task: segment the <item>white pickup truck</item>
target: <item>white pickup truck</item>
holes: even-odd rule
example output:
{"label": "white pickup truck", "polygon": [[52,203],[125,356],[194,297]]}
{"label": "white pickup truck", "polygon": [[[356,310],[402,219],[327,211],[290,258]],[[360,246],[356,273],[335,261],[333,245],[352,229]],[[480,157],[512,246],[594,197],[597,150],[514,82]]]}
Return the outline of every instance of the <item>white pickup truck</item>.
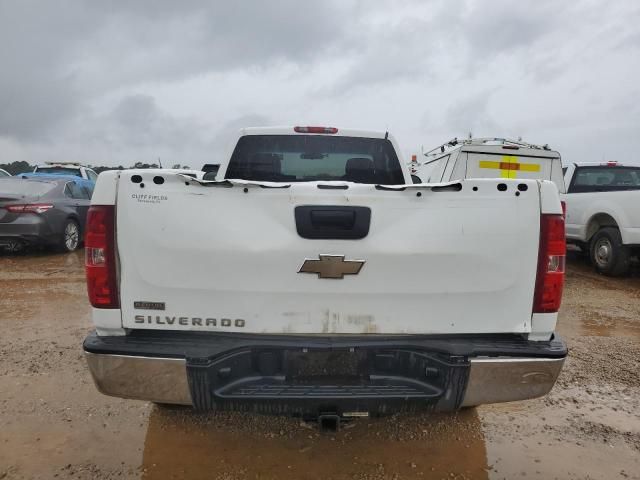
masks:
{"label": "white pickup truck", "polygon": [[629,271],[631,257],[640,254],[640,166],[626,165],[615,162],[587,163],[573,164],[565,167],[565,182],[568,191],[562,198],[566,204],[566,231],[567,241],[580,247],[583,251],[588,252],[591,260],[597,271],[611,276],[623,275]]}
{"label": "white pickup truck", "polygon": [[96,330],[83,342],[87,361],[98,389],[105,394],[164,403],[192,405],[196,409],[239,409],[292,414],[349,416],[421,409],[450,410],[486,403],[526,399],[546,394],[553,386],[567,354],[566,344],[554,333],[564,280],[564,222],[557,188],[550,180],[472,179],[442,184],[414,184],[401,164],[398,146],[390,134],[322,127],[244,129],[215,180],[198,179],[166,170],[132,170],[105,172],[99,176],[88,217],[86,241],[86,273]]}

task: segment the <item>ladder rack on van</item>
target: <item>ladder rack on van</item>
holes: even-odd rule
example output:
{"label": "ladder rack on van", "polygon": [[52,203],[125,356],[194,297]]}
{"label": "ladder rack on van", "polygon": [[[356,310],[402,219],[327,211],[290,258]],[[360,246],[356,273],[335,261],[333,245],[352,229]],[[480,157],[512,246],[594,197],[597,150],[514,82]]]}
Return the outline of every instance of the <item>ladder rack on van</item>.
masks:
{"label": "ladder rack on van", "polygon": [[425,156],[430,156],[436,154],[443,153],[448,150],[459,146],[478,145],[498,145],[519,147],[540,150],[550,150],[549,144],[546,144],[541,146],[524,142],[520,139],[516,140],[504,138],[492,137],[488,137],[484,138],[474,138],[459,140],[455,138],[422,154]]}
{"label": "ladder rack on van", "polygon": [[75,162],[63,161],[46,161],[44,162],[46,165],[55,166],[59,166],[57,165],[64,166],[68,166],[81,167],[80,163]]}

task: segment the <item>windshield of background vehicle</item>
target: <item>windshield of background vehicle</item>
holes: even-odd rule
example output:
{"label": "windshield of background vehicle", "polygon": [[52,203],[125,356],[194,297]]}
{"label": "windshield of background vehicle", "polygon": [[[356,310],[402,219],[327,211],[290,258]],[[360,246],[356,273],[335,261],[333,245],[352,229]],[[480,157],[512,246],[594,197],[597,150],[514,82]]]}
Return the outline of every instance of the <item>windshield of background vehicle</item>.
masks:
{"label": "windshield of background vehicle", "polygon": [[36,173],[48,174],[55,175],[66,175],[81,176],[80,170],[76,168],[54,167],[37,167]]}
{"label": "windshield of background vehicle", "polygon": [[579,167],[574,175],[569,191],[571,193],[631,190],[640,189],[640,167],[599,166],[593,167]]}
{"label": "windshield of background vehicle", "polygon": [[404,179],[400,163],[391,142],[385,139],[350,137],[338,137],[314,135],[250,135],[241,137],[233,153],[225,177],[230,178],[258,181],[291,182],[314,181],[346,181],[371,184],[404,184]]}

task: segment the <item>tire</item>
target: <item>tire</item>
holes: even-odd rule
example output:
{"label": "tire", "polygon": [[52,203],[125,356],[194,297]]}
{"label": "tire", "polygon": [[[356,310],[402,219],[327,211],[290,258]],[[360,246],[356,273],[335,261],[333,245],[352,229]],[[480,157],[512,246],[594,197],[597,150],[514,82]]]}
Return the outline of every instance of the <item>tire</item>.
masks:
{"label": "tire", "polygon": [[630,252],[628,248],[623,245],[620,233],[618,229],[613,227],[608,227],[598,230],[591,239],[590,248],[590,259],[596,270],[600,273],[609,276],[620,276],[624,275],[629,271],[630,265]]}
{"label": "tire", "polygon": [[69,219],[65,222],[63,230],[62,237],[58,245],[58,249],[62,252],[72,252],[76,250],[79,246],[81,241],[79,224],[73,219]]}

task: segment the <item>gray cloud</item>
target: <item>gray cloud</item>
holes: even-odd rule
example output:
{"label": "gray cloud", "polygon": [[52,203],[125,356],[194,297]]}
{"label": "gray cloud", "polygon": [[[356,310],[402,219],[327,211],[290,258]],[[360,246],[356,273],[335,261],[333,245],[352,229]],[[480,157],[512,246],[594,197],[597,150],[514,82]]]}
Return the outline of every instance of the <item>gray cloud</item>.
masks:
{"label": "gray cloud", "polygon": [[469,131],[486,136],[522,135],[527,139],[564,148],[564,158],[600,159],[603,144],[614,154],[631,158],[640,118],[633,100],[637,95],[636,79],[640,70],[640,44],[636,26],[640,21],[640,8],[631,2],[554,2],[516,3],[505,0],[406,0],[395,2],[353,0],[303,3],[281,0],[266,2],[228,2],[152,0],[105,2],[25,0],[18,2],[0,0],[0,153],[4,160],[70,159],[92,163],[129,164],[162,156],[187,165],[218,157],[239,127],[260,124],[314,122],[368,128],[391,128],[409,151],[417,151],[420,144],[434,145]]}
{"label": "gray cloud", "polygon": [[96,138],[108,137],[111,145],[121,149],[128,149],[140,147],[161,148],[169,147],[177,150],[181,150],[188,146],[207,145],[207,140],[201,136],[206,130],[205,126],[194,119],[188,118],[179,118],[162,111],[157,105],[153,97],[141,94],[125,96],[116,106],[113,111],[104,118],[99,118],[97,124],[106,127],[106,132],[96,132]]}
{"label": "gray cloud", "polygon": [[441,118],[441,122],[445,128],[455,131],[463,131],[467,133],[472,132],[497,130],[500,128],[489,111],[489,106],[491,99],[492,91],[483,91],[471,97],[465,98],[454,104],[450,108],[446,110]]}
{"label": "gray cloud", "polygon": [[537,43],[541,40],[551,31],[556,30],[563,21],[562,10],[566,8],[557,2],[545,1],[538,1],[534,3],[514,2],[507,0],[498,0],[487,4],[483,2],[473,2],[467,10],[461,10],[461,16],[457,30],[458,34],[465,38],[468,46],[471,57],[479,63],[499,57],[503,54],[519,50],[523,50],[525,54],[536,47]]}
{"label": "gray cloud", "polygon": [[113,90],[146,82],[175,81],[206,72],[219,72],[248,67],[265,68],[281,60],[299,63],[310,62],[341,38],[347,19],[341,15],[340,3],[322,5],[313,2],[302,9],[297,2],[280,0],[250,4],[242,2],[166,1],[123,2],[119,3],[69,0],[63,3],[27,0],[23,2],[1,2],[0,7],[0,63],[4,74],[0,78],[0,136],[33,137],[46,133],[52,125],[66,120],[95,97]]}

